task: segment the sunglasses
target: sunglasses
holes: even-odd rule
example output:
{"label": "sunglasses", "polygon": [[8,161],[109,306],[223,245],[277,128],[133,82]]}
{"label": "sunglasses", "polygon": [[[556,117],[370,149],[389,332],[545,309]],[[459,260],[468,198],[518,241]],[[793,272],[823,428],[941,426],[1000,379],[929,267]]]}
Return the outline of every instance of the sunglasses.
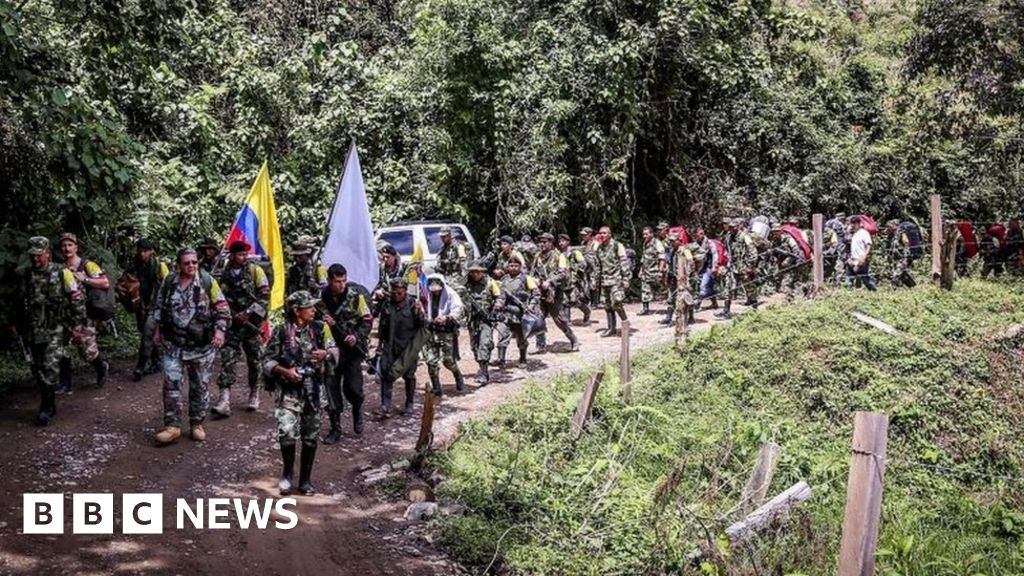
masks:
{"label": "sunglasses", "polygon": [[198,265],[198,261],[196,260],[187,260],[180,263],[184,266],[191,266]]}

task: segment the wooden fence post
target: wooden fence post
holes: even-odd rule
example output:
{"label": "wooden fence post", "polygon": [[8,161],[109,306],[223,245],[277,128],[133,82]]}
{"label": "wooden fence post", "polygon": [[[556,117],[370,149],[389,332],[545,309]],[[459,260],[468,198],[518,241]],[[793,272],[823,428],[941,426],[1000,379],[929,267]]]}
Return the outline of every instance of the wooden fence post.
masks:
{"label": "wooden fence post", "polygon": [[415,449],[418,455],[430,447],[432,443],[433,437],[432,428],[434,419],[435,407],[435,398],[429,381],[426,386],[420,431]]}
{"label": "wooden fence post", "polygon": [[870,576],[874,575],[875,553],[878,537],[886,455],[888,418],[884,413],[856,412],[855,417],[850,471],[839,561],[839,576]]}
{"label": "wooden fence post", "polygon": [[823,238],[823,214],[813,214],[813,250],[812,254],[813,262],[813,275],[814,291],[817,292],[823,288],[824,284]]}
{"label": "wooden fence post", "polygon": [[939,194],[931,194],[930,199],[931,239],[932,261],[932,279],[936,282],[940,281],[941,271],[941,256],[943,233],[941,213],[941,200]]}
{"label": "wooden fence post", "polygon": [[956,273],[956,243],[959,233],[957,226],[952,224],[946,227],[941,249],[941,269],[939,279],[939,283],[942,288],[948,290],[952,290]]}
{"label": "wooden fence post", "polygon": [[740,509],[743,514],[748,514],[761,506],[769,488],[777,465],[783,449],[775,442],[766,442],[760,449],[755,467],[742,492]]}
{"label": "wooden fence post", "polygon": [[585,388],[582,396],[577,406],[572,422],[572,437],[574,441],[578,439],[582,433],[586,421],[590,415],[596,395],[603,377],[604,373],[603,369],[597,371],[592,375]]}
{"label": "wooden fence post", "polygon": [[630,324],[628,320],[623,320],[621,324],[620,365],[620,384],[622,388],[622,394],[625,402],[629,403],[631,399],[630,368],[631,357],[630,356]]}

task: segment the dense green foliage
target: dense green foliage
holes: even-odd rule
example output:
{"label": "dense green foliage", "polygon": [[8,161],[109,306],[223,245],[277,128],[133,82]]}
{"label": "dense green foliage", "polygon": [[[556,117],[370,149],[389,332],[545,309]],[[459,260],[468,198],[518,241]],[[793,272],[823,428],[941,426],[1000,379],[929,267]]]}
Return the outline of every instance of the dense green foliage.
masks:
{"label": "dense green foliage", "polygon": [[[1024,290],[1020,285],[962,281],[953,293],[930,288],[886,293],[842,292],[825,300],[744,315],[730,327],[698,335],[681,351],[670,349],[639,355],[633,371],[632,404],[622,404],[615,369],[606,371],[592,419],[579,442],[569,440],[570,421],[585,375],[531,386],[523,402],[506,404],[492,417],[473,422],[449,451],[436,459],[446,477],[442,495],[467,505],[467,513],[444,520],[444,537],[455,553],[471,565],[486,566],[492,559],[521,574],[620,574],[690,572],[684,554],[718,535],[738,516],[734,509],[762,442],[772,440],[785,450],[769,493],[775,494],[803,478],[813,487],[813,499],[788,524],[763,536],[752,551],[725,551],[721,565],[710,559],[702,570],[720,574],[834,574],[845,498],[853,415],[856,410],[883,411],[890,419],[879,563],[880,574],[1016,574],[1024,571],[1024,412],[1021,402],[1022,343],[998,342],[993,335],[1024,318]],[[898,339],[855,322],[849,315],[854,309],[885,320],[910,336]]]}

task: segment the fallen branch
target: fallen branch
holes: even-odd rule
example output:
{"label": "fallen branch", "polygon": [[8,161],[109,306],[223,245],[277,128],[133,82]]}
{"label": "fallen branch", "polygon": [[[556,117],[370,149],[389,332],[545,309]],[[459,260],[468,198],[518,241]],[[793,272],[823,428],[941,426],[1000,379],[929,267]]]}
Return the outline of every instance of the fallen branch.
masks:
{"label": "fallen branch", "polygon": [[852,312],[851,314],[853,318],[867,325],[877,329],[889,335],[899,337],[903,335],[900,332],[892,326],[886,323],[861,313],[857,312]]}
{"label": "fallen branch", "polygon": [[742,520],[728,527],[725,532],[732,546],[740,545],[748,540],[754,535],[787,515],[794,508],[811,497],[811,488],[805,481],[801,481],[775,497]]}

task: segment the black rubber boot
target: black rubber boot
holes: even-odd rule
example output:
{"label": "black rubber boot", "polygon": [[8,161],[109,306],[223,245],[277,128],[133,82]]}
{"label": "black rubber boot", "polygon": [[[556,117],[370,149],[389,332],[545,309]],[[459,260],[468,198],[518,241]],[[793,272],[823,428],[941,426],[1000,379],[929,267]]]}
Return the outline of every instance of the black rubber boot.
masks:
{"label": "black rubber boot", "polygon": [[591,319],[591,309],[585,302],[583,305],[583,316],[582,321],[583,325],[588,325]]}
{"label": "black rubber boot", "polygon": [[726,300],[723,309],[719,312],[714,314],[714,316],[719,318],[726,319],[731,319],[731,300]]}
{"label": "black rubber boot", "polygon": [[580,351],[580,345],[578,339],[574,333],[570,332],[569,339],[570,347],[570,351],[575,352]]}
{"label": "black rubber boot", "polygon": [[463,391],[465,387],[465,381],[464,376],[461,371],[454,374],[455,378],[456,388],[457,391]]}
{"label": "black rubber boot", "polygon": [[524,370],[527,366],[527,351],[525,348],[519,350],[519,354],[518,367]]}
{"label": "black rubber boot", "polygon": [[541,355],[547,352],[546,338],[546,334],[542,333],[537,336],[536,345],[536,349],[533,354]]}
{"label": "black rubber boot", "polygon": [[486,386],[489,382],[489,374],[488,365],[486,361],[479,361],[478,364],[478,370],[475,378],[475,382],[480,386]]}
{"label": "black rubber boot", "polygon": [[340,440],[341,434],[340,425],[341,415],[340,411],[333,410],[328,412],[330,427],[328,434],[322,440],[325,445],[331,445],[336,443]]}
{"label": "black rubber boot", "polygon": [[642,310],[636,315],[640,316],[644,316],[649,315],[652,313],[650,309],[650,303],[648,302],[642,302]]}
{"label": "black rubber boot", "polygon": [[616,335],[617,316],[614,311],[606,311],[607,322],[607,326],[606,330],[601,333],[601,337],[611,337]]}
{"label": "black rubber boot", "polygon": [[39,410],[35,422],[37,426],[47,426],[49,422],[53,419],[56,414],[56,407],[55,392],[54,388],[46,387],[41,394],[41,401]]}
{"label": "black rubber boot", "polygon": [[439,398],[443,396],[443,391],[440,382],[439,374],[433,373],[429,375],[431,383],[434,396]]}
{"label": "black rubber boot", "polygon": [[358,406],[353,405],[352,417],[353,423],[353,432],[357,435],[361,435],[364,429],[363,420],[363,415],[362,406]]}
{"label": "black rubber boot", "polygon": [[96,373],[96,387],[102,387],[105,385],[109,370],[109,362],[100,354],[92,363]]}
{"label": "black rubber boot", "polygon": [[281,445],[280,447],[283,465],[282,475],[279,481],[279,485],[280,495],[285,496],[291,494],[293,489],[294,467],[296,448],[295,443],[287,446]]}
{"label": "black rubber boot", "polygon": [[311,474],[317,448],[316,443],[308,444],[304,442],[301,453],[300,462],[300,471],[299,492],[305,496],[315,495],[315,489],[311,483]]}
{"label": "black rubber boot", "polygon": [[70,393],[72,388],[72,363],[70,358],[61,358],[59,361],[59,383],[54,393],[61,395]]}
{"label": "black rubber boot", "polygon": [[507,348],[503,347],[499,347],[497,350],[497,362],[496,367],[501,370],[504,370],[506,367],[506,360]]}

